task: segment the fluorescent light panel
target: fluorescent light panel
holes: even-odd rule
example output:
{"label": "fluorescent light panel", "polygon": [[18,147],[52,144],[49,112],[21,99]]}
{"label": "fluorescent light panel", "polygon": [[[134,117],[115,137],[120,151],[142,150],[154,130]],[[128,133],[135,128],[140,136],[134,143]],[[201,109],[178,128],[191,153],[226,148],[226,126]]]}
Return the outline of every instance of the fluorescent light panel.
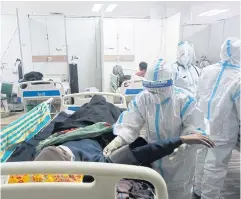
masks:
{"label": "fluorescent light panel", "polygon": [[199,14],[199,16],[212,16],[225,12],[230,11],[227,9],[218,10],[220,9],[213,9],[215,10],[210,10],[210,11]]}
{"label": "fluorescent light panel", "polygon": [[229,11],[228,9],[222,9],[224,10],[220,10],[210,14],[207,16],[212,16],[217,15],[221,13]]}
{"label": "fluorescent light panel", "polygon": [[106,12],[112,12],[117,6],[117,4],[109,4],[105,11]]}
{"label": "fluorescent light panel", "polygon": [[99,12],[103,5],[104,4],[94,4],[93,9],[92,7],[92,12]]}

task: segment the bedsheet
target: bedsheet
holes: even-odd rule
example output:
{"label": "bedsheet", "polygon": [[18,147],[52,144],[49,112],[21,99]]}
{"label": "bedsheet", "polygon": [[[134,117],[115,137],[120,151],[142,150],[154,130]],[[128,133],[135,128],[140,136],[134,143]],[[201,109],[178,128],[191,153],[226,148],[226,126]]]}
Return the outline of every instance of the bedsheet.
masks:
{"label": "bedsheet", "polygon": [[43,102],[29,112],[18,119],[1,130],[1,147],[0,152],[1,158],[1,162],[6,162],[9,157],[13,154],[16,149],[18,144],[32,139],[35,135],[51,121],[50,110],[50,106],[46,103],[48,102]]}

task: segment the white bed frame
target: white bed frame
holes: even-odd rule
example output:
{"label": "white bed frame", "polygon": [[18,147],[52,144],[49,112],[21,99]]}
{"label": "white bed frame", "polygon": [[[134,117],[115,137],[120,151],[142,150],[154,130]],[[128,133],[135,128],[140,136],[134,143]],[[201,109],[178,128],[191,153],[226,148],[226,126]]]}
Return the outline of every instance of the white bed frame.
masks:
{"label": "white bed frame", "polygon": [[[62,101],[62,110],[70,110],[75,111],[79,109],[82,105],[89,102],[92,98],[92,96],[97,95],[101,95],[106,98],[107,102],[111,103],[115,105],[120,108],[127,108],[127,105],[125,97],[123,95],[115,93],[101,92],[83,92],[81,93],[71,94],[63,96]],[[71,105],[69,104],[68,103],[70,99],[70,98],[74,98],[74,104]],[[116,104],[116,100],[120,102],[117,102]]]}
{"label": "white bed frame", "polygon": [[43,78],[44,81],[49,81],[49,79],[53,80],[55,82],[60,82],[62,84],[64,91],[65,94],[70,94],[70,87],[68,79],[68,76],[64,74],[61,75],[57,74],[45,74]]}
{"label": "white bed frame", "polygon": [[[64,94],[64,90],[63,85],[59,82],[51,81],[47,81],[41,80],[39,81],[30,81],[24,82],[19,84],[18,92],[18,96],[21,97],[21,101],[23,102],[24,106],[24,110],[26,113],[26,106],[28,101],[44,101],[50,98],[51,97],[55,100],[59,101],[59,107],[61,107],[61,101],[62,97]],[[24,85],[28,86],[25,88],[20,88]],[[58,88],[57,86],[58,84]]]}
{"label": "white bed frame", "polygon": [[128,103],[139,93],[143,90],[142,79],[134,79],[132,80],[128,80],[123,82],[120,88],[118,88],[117,92],[125,96],[126,100]]}
{"label": "white bed frame", "polygon": [[123,178],[146,180],[154,185],[157,199],[168,199],[167,189],[166,184],[160,174],[149,168],[138,166],[102,163],[80,162],[70,162],[66,161],[54,162],[37,162],[14,162],[1,164],[1,175],[20,174],[24,174],[28,173],[35,174],[55,174],[59,173],[76,174],[85,174],[93,176],[95,180],[93,183],[62,183],[58,182],[44,183],[29,183],[7,184],[1,184],[1,199],[42,199],[44,198],[49,199],[114,199],[116,196],[115,186],[118,181]]}

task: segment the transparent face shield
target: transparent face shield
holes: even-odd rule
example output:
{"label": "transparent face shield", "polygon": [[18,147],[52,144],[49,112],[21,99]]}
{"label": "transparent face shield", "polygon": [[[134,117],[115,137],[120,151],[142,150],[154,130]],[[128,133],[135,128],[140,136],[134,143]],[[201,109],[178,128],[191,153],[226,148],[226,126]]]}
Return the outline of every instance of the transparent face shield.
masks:
{"label": "transparent face shield", "polygon": [[166,62],[161,58],[159,59],[157,59],[153,65],[148,68],[144,79],[143,82],[143,86],[152,93],[157,94],[164,95],[168,94],[167,92],[173,84],[173,79],[172,72],[170,69],[170,68]]}
{"label": "transparent face shield", "polygon": [[195,53],[193,44],[192,44],[187,41],[183,42],[181,42],[178,44],[177,57],[177,61],[186,68],[187,67],[189,67],[196,58],[195,57]]}
{"label": "transparent face shield", "polygon": [[[173,83],[174,85],[173,78],[173,74],[170,66],[162,59],[158,59],[153,66],[152,66],[147,69],[147,72],[143,81],[143,87],[147,90],[148,90],[151,95],[147,104],[161,104],[164,108],[166,104],[171,103],[173,104],[173,108],[175,109],[175,105],[174,88]],[[171,113],[175,114],[176,112],[174,110],[170,110],[170,114]],[[151,111],[148,107],[148,112]]]}

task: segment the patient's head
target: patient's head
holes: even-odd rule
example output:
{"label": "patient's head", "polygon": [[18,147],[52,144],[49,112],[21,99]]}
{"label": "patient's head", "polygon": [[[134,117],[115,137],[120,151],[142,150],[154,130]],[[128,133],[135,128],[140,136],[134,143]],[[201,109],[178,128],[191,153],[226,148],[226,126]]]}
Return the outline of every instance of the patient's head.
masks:
{"label": "patient's head", "polygon": [[147,70],[147,66],[148,66],[146,62],[140,62],[139,66],[139,70],[142,71],[146,71]]}
{"label": "patient's head", "polygon": [[42,150],[35,159],[34,161],[71,161],[71,157],[67,152],[62,149],[63,148],[52,146],[48,146],[50,147],[47,147],[43,149]]}

